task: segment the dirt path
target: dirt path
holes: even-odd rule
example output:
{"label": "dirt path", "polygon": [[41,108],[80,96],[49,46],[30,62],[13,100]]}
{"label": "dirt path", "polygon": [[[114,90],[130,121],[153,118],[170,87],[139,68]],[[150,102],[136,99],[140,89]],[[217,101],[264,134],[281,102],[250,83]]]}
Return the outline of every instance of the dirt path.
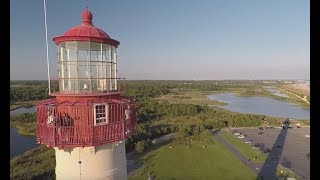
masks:
{"label": "dirt path", "polygon": [[304,101],[308,104],[310,105],[310,103],[307,99],[307,96],[304,96],[303,98],[293,93],[280,88],[281,90],[286,92],[290,94],[295,96]]}

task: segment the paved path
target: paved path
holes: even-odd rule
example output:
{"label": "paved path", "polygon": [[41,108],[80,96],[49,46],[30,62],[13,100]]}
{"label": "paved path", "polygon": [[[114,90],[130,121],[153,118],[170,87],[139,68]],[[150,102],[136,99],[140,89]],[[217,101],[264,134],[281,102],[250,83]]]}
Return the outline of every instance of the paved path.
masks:
{"label": "paved path", "polygon": [[262,166],[262,164],[252,163],[253,162],[248,162],[248,158],[247,160],[246,157],[245,157],[237,150],[230,144],[226,141],[217,133],[213,134],[213,135],[217,141],[218,141],[226,147],[230,151],[244,164],[252,170],[256,174],[258,174],[260,169]]}

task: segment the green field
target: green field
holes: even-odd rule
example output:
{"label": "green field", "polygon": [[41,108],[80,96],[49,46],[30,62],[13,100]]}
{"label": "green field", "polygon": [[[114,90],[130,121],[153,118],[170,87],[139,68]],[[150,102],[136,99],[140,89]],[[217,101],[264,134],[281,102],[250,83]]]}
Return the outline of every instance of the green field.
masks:
{"label": "green field", "polygon": [[213,91],[209,92],[193,90],[181,90],[173,89],[170,94],[167,94],[155,99],[161,101],[166,101],[172,103],[178,104],[180,103],[187,104],[206,105],[225,105],[225,103],[213,100],[209,100],[206,96],[207,95],[215,93]]}
{"label": "green field", "polygon": [[285,90],[286,91],[281,91],[288,96],[290,97],[286,100],[294,104],[298,105],[303,108],[308,109],[310,109],[310,105],[301,99],[291,94],[286,92],[287,91],[295,94],[303,98],[305,95],[310,103],[310,92],[300,89],[295,88],[293,85],[286,85],[280,84],[282,85],[278,85],[278,88]]}
{"label": "green field", "polygon": [[21,135],[30,136],[35,136],[36,134],[36,122],[25,123],[23,124],[19,122],[15,122],[11,123],[10,121],[10,127],[13,127],[17,129],[19,134]]}
{"label": "green field", "polygon": [[[276,171],[276,175],[279,177],[287,177],[285,178],[289,177],[293,177],[297,180],[301,180],[302,179],[301,177],[290,170],[286,168],[281,165],[280,164]],[[281,172],[282,170],[282,174]]]}
{"label": "green field", "polygon": [[[170,93],[157,98],[156,99],[160,101],[164,101],[177,104],[181,103],[184,104],[208,105],[225,105],[226,103],[214,100],[209,100],[206,95],[221,93],[234,93],[239,96],[246,97],[262,97],[271,98],[292,103],[299,106],[303,108],[310,109],[310,105],[295,96],[285,92],[282,92],[289,96],[288,98],[275,95],[265,89],[263,85],[257,84],[247,85],[243,87],[235,85],[234,87],[222,86],[222,88],[218,90],[213,90],[209,91],[205,90],[189,89],[172,89]],[[310,102],[310,95],[306,92],[298,89],[292,88],[294,87],[287,85],[279,84],[275,86],[275,87],[284,89],[291,92],[301,96],[302,97],[307,96],[308,101]]]}
{"label": "green field", "polygon": [[139,175],[129,177],[129,180],[144,180],[148,178],[148,173],[156,179],[166,180],[166,179],[170,180],[175,179],[175,180],[212,179],[244,179],[248,180],[256,178],[256,175],[248,168],[243,164],[230,152],[221,144],[215,141],[215,144],[212,143],[205,148],[198,144],[193,145],[189,148],[182,146],[173,146],[173,148],[168,148],[173,144],[169,144],[159,147],[160,148],[147,152],[137,159],[145,164],[139,169]]}
{"label": "green field", "polygon": [[[221,131],[219,131],[219,135],[223,138],[229,143],[234,146],[235,150],[236,149],[244,156],[248,159],[250,159],[255,163],[264,163],[266,159],[266,155],[262,154],[258,149],[252,148],[252,146],[243,142],[243,141],[239,139],[235,136],[228,132],[226,132],[223,130]],[[255,159],[253,158],[258,157]]]}
{"label": "green field", "polygon": [[17,115],[10,117],[10,127],[13,127],[18,129],[19,134],[24,135],[31,136],[35,136],[36,134],[36,114],[34,113],[27,113],[23,114]]}

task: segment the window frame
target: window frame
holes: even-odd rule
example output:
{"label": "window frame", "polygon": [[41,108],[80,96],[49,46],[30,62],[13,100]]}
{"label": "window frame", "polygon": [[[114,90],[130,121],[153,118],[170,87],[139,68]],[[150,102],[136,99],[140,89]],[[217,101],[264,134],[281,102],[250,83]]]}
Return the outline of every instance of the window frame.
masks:
{"label": "window frame", "polygon": [[[93,111],[94,119],[93,117],[94,122],[94,126],[97,126],[109,124],[109,110],[108,106],[109,108],[108,104],[104,103],[100,103],[102,104],[94,104],[93,109],[94,113]],[[106,106],[104,107],[105,109],[105,122],[103,122],[97,123],[97,109],[96,107],[99,106]],[[98,120],[99,120],[102,118],[100,117]]]}

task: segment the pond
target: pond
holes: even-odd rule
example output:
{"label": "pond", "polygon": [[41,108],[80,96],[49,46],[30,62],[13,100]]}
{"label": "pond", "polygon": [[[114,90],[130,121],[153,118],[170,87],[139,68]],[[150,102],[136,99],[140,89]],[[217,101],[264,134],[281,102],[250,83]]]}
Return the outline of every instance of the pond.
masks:
{"label": "pond", "polygon": [[[32,149],[39,146],[40,145],[36,144],[36,138],[33,136],[27,136],[19,135],[18,130],[15,128],[10,128],[10,159],[18,155],[24,154],[23,153]],[[36,107],[32,107],[30,108],[20,108],[10,111],[10,116],[15,115],[26,113],[31,113],[35,112]]]}
{"label": "pond", "polygon": [[33,136],[25,136],[19,135],[18,130],[15,128],[10,128],[10,159],[18,155],[20,155],[27,151],[39,146],[40,145],[36,144],[36,138]]}
{"label": "pond", "polygon": [[284,101],[276,100],[271,98],[259,97],[243,97],[237,96],[232,93],[223,93],[219,94],[214,94],[206,96],[211,100],[215,100],[227,103],[228,104],[220,107],[224,108],[231,111],[245,113],[251,113],[265,115],[270,116],[287,118],[302,119],[310,119],[310,111]]}
{"label": "pond", "polygon": [[20,108],[10,111],[10,116],[15,115],[26,113],[32,113],[36,111],[36,107],[34,106],[32,107],[26,108],[24,107]]}

